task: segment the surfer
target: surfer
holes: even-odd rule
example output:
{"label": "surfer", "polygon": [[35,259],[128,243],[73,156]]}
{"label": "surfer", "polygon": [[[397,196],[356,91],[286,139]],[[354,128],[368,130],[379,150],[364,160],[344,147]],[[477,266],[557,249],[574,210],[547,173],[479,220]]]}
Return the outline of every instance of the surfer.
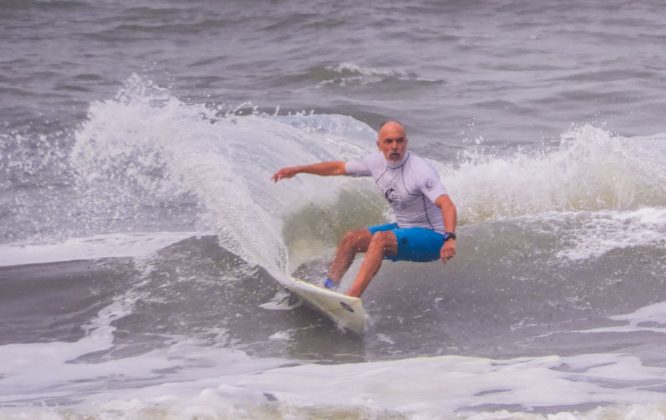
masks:
{"label": "surfer", "polygon": [[380,125],[377,140],[378,150],[359,159],[348,161],[329,161],[306,165],[281,168],[271,177],[274,182],[303,173],[325,176],[343,175],[352,176],[372,176],[394,211],[396,223],[381,224],[347,232],[341,240],[329,269],[328,276],[323,285],[331,289],[336,288],[358,253],[365,252],[365,257],[351,287],[345,294],[357,297],[361,295],[381,266],[383,260],[428,262],[440,259],[444,263],[456,254],[456,231],[457,216],[456,209],[437,173],[423,158],[407,150],[408,140],[404,126],[397,121],[389,120]]}

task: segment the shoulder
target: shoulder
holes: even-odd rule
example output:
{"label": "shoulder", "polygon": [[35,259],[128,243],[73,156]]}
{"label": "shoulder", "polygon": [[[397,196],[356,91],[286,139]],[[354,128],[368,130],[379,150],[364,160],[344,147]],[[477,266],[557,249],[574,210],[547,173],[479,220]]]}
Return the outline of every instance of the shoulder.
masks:
{"label": "shoulder", "polygon": [[345,163],[345,174],[352,176],[367,176],[380,171],[383,166],[382,156],[380,152],[372,152],[374,153],[369,153],[357,159],[350,160]]}
{"label": "shoulder", "polygon": [[430,163],[420,156],[414,153],[410,153],[409,159],[406,163],[407,169],[411,172],[418,177],[423,176],[430,176],[434,175],[437,176],[437,173]]}
{"label": "shoulder", "polygon": [[384,159],[382,153],[379,151],[374,151],[365,155],[364,159],[366,159],[369,161],[377,162],[382,161],[382,163]]}
{"label": "shoulder", "polygon": [[381,152],[375,151],[365,155],[362,159],[370,169],[376,169],[383,168],[385,164],[385,160]]}
{"label": "shoulder", "polygon": [[417,189],[428,196],[433,202],[440,194],[446,194],[446,189],[442,184],[438,173],[432,165],[422,157],[412,154],[410,157],[410,167],[408,170],[410,180],[409,183],[414,189]]}
{"label": "shoulder", "polygon": [[410,160],[412,165],[419,165],[419,166],[423,165],[430,166],[428,162],[424,158],[417,154],[412,152],[410,152]]}

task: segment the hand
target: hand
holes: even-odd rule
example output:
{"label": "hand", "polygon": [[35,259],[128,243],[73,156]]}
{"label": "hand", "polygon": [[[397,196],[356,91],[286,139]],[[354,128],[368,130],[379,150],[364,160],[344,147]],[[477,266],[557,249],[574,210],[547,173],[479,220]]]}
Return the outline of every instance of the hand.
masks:
{"label": "hand", "polygon": [[445,241],[440,251],[440,258],[443,263],[445,263],[450,259],[454,257],[456,253],[456,243],[455,239],[450,239]]}
{"label": "hand", "polygon": [[297,167],[286,167],[279,170],[273,175],[271,179],[275,182],[276,182],[284,178],[291,178],[297,174],[299,173]]}

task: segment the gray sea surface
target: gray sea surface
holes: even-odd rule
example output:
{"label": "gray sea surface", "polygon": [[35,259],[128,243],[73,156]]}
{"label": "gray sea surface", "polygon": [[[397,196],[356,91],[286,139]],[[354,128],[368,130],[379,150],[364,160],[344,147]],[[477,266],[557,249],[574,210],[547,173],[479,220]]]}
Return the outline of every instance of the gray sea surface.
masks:
{"label": "gray sea surface", "polygon": [[[562,411],[581,418],[627,417],[632,410],[664,415],[666,312],[666,49],[666,5],[658,1],[377,1],[136,1],[0,0],[0,361],[0,419],[15,415],[112,418],[353,417],[499,418],[501,411],[535,418]],[[370,182],[306,176],[273,185],[269,176],[280,167],[333,159],[351,159],[373,149],[377,125],[394,118],[407,126],[410,149],[430,160],[459,209],[458,256],[448,264],[386,263],[363,297],[370,327],[362,336],[347,333],[304,306],[291,307],[281,284],[289,274],[319,280],[343,231],[389,220],[388,209]],[[404,382],[403,391],[378,385]]]}

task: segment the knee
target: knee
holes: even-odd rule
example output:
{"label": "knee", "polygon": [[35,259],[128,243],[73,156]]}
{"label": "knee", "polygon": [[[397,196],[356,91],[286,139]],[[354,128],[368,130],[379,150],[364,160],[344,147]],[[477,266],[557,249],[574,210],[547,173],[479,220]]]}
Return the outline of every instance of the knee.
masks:
{"label": "knee", "polygon": [[370,247],[378,247],[383,249],[387,247],[391,240],[392,232],[381,231],[375,233],[372,237],[370,241]]}
{"label": "knee", "polygon": [[371,238],[370,232],[366,229],[355,230],[346,232],[343,237],[341,242],[343,246],[351,248],[357,251],[361,251],[368,247],[367,245]]}

